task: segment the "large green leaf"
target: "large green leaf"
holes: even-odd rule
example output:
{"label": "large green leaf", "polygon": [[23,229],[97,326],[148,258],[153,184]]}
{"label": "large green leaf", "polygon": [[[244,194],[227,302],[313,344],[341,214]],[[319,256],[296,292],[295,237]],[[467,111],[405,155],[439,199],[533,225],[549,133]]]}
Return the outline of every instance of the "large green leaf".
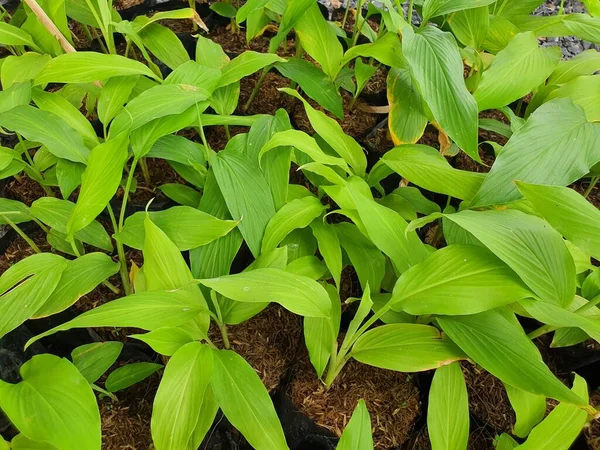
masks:
{"label": "large green leaf", "polygon": [[0,114],[0,126],[15,131],[31,141],[42,143],[51,153],[58,157],[81,163],[86,163],[90,152],[83,142],[81,135],[56,114],[29,106],[17,106],[10,110]]}
{"label": "large green leaf", "polygon": [[126,131],[115,137],[95,147],[90,154],[87,167],[82,176],[81,189],[75,206],[67,224],[67,232],[71,236],[88,226],[105,208],[117,190],[121,181],[123,169],[128,156],[129,135]]}
{"label": "large green leaf", "polygon": [[23,30],[17,27],[3,21],[0,24],[0,44],[4,46],[28,46],[35,50],[40,51],[39,47],[34,43],[33,39],[30,34]]}
{"label": "large green leaf", "polygon": [[240,222],[238,227],[254,256],[259,256],[263,236],[269,220],[275,215],[274,203],[268,183],[262,175],[257,163],[244,154],[231,150],[225,150],[211,157],[211,164],[219,187],[232,217]]}
{"label": "large green leaf", "polygon": [[474,49],[479,49],[482,43],[488,34],[490,19],[489,8],[485,6],[459,11],[449,17],[448,22],[453,33],[460,42],[465,45]]}
{"label": "large green leaf", "polygon": [[360,145],[351,137],[345,134],[338,122],[331,118],[321,111],[315,109],[294,90],[287,88],[281,88],[282,91],[301,100],[309,120],[316,133],[340,156],[353,168],[357,175],[364,176],[367,164],[366,157]]}
{"label": "large green leaf", "polygon": [[190,321],[201,312],[205,312],[206,308],[196,295],[184,290],[156,291],[143,292],[127,296],[104,304],[96,308],[86,312],[69,321],[33,338],[28,342],[27,346],[44,337],[59,331],[63,331],[75,328],[102,327],[125,327],[138,328],[149,331],[168,326],[178,326]]}
{"label": "large green leaf", "polygon": [[473,314],[515,302],[533,295],[513,271],[489,250],[477,245],[451,245],[434,252],[424,261],[403,273],[396,283],[392,299],[393,309],[415,315],[430,314],[445,314],[452,315]]}
{"label": "large green leaf", "polygon": [[342,98],[332,81],[326,76],[324,72],[306,60],[293,58],[284,63],[275,64],[275,67],[283,76],[296,82],[307,95],[333,114],[340,119],[344,119]]}
{"label": "large green leaf", "polygon": [[95,397],[88,382],[68,360],[47,354],[35,356],[20,368],[22,380],[19,384],[10,384],[0,380],[0,407],[19,431],[32,440],[47,442],[62,450],[98,450],[101,446],[101,435],[100,416]]}
{"label": "large green leaf", "polygon": [[239,274],[224,276],[217,278],[199,280],[202,284],[216,291],[222,295],[236,301],[256,303],[273,302],[278,303],[296,314],[313,317],[328,317],[331,310],[331,302],[326,290],[318,283],[310,278],[296,275],[279,269],[266,268],[247,271]]}
{"label": "large green leaf", "polygon": [[403,38],[402,47],[404,55],[410,64],[416,82],[435,119],[453,141],[472,158],[479,161],[478,148],[478,130],[477,103],[467,89],[463,77],[463,65],[457,45],[452,35],[444,32],[433,26],[427,26],[416,34],[410,26],[403,29]]}
{"label": "large green leaf", "polygon": [[600,69],[600,53],[592,48],[579,54],[572,58],[561,61],[559,63],[548,79],[548,85],[558,85],[566,83],[580,76],[591,75]]}
{"label": "large green leaf", "polygon": [[498,53],[492,61],[491,65],[484,73],[474,95],[480,111],[502,107],[526,95],[545,81],[552,72],[560,60],[561,53],[557,47],[545,48],[539,47],[537,38],[533,32],[519,34],[512,38],[506,47]]}
{"label": "large green leaf", "polygon": [[241,432],[253,448],[260,450],[287,450],[288,448],[282,428],[268,393],[254,369],[238,354],[230,350],[213,350],[212,354],[214,358],[214,372],[211,383],[217,402],[232,425]]}
{"label": "large green leaf", "polygon": [[465,211],[445,216],[450,220],[469,232],[511,268],[527,285],[532,291],[544,301],[566,307],[572,302],[575,292],[575,267],[571,256],[559,233],[552,229],[539,217],[529,215],[517,210],[494,210],[490,211]]}
{"label": "large green leaf", "polygon": [[423,3],[423,13],[424,21],[428,21],[430,18],[458,11],[476,8],[489,5],[495,2],[497,0],[425,0]]}
{"label": "large green leaf", "polygon": [[106,127],[112,120],[123,108],[130,96],[132,91],[138,80],[138,76],[118,76],[108,80],[103,87],[98,99],[97,110],[98,116],[101,121]]}
{"label": "large green leaf", "polygon": [[373,439],[371,429],[371,419],[364,400],[360,399],[349,421],[344,430],[336,448],[336,450],[373,450]]}
{"label": "large green leaf", "polygon": [[428,325],[414,324],[392,324],[380,326],[368,331],[359,337],[352,349],[351,356],[360,362],[377,367],[403,372],[418,372],[437,368],[465,358],[461,350],[450,340],[442,336],[436,328]]}
{"label": "large green leaf", "polygon": [[428,121],[423,108],[423,100],[421,95],[415,87],[411,73],[408,69],[402,68],[393,68],[388,72],[387,83],[387,96],[390,107],[390,111],[388,117],[388,125],[391,137],[395,145],[408,144],[413,144],[419,140],[423,134]]}
{"label": "large green leaf", "polygon": [[513,428],[514,435],[524,438],[529,434],[532,428],[540,422],[544,418],[546,410],[546,397],[541,395],[533,394],[513,387],[509,385],[505,385],[506,391],[511,405],[516,414],[516,421]]}
{"label": "large green leaf", "polygon": [[157,450],[197,450],[204,436],[199,436],[194,433],[200,417],[205,416],[214,419],[218,408],[211,407],[210,394],[210,385],[213,375],[213,356],[209,347],[198,342],[190,342],[179,349],[170,359],[167,365],[154,401],[151,424],[153,443]]}
{"label": "large green leaf", "polygon": [[282,207],[270,220],[266,227],[264,237],[262,243],[261,253],[265,253],[277,247],[282,240],[294,229],[307,227],[313,220],[319,217],[326,208],[319,199],[313,196],[309,196],[293,200]]}
{"label": "large green leaf", "polygon": [[581,106],[584,110],[589,121],[594,122],[600,121],[600,101],[597,100],[600,98],[600,77],[593,75],[581,76],[574,79],[560,87],[554,90],[548,95],[547,100],[551,100],[557,98],[569,98],[577,105]]}
{"label": "large green leaf", "polygon": [[[532,430],[527,440],[521,445],[517,447],[521,450],[535,450],[543,448],[549,450],[561,450],[566,448],[570,448],[573,443],[585,425],[587,420],[587,416],[586,412],[574,406],[567,403],[561,403],[538,425]],[[572,392],[584,400],[588,401],[588,387],[585,379],[576,374],[575,375]]]}
{"label": "large green leaf", "polygon": [[437,320],[443,330],[471,359],[505,383],[528,392],[541,395],[585,407],[587,406],[587,401],[572,392],[557,379],[544,363],[536,346],[525,334],[512,313],[506,309],[496,309],[473,315],[461,316],[438,316]]}
{"label": "large green leaf", "polygon": [[569,14],[564,17],[563,23],[570,32],[577,37],[596,44],[600,44],[600,17],[592,17],[586,14]]}
{"label": "large green leaf", "polygon": [[[237,221],[219,219],[192,207],[186,206],[176,206],[162,211],[151,212],[147,213],[153,223],[161,229],[177,246],[182,251],[192,249],[209,243],[227,234],[237,225]],[[115,236],[119,241],[133,248],[142,249],[145,238],[144,223],[145,213],[139,212],[127,217],[122,231]]]}
{"label": "large green leaf", "polygon": [[518,200],[521,196],[514,182],[516,180],[538,184],[567,185],[584,176],[593,165],[600,161],[600,123],[588,123],[584,110],[567,99],[555,99],[543,105],[532,114],[524,125],[514,133],[497,158],[472,202],[472,206],[481,206]]}
{"label": "large green leaf", "polygon": [[485,178],[485,174],[456,169],[455,170],[440,153],[431,147],[417,144],[413,145],[401,145],[386,153],[377,167],[385,164],[392,170],[411,182],[427,190],[448,195],[462,199],[469,199],[474,196]]}
{"label": "large green leaf", "polygon": [[295,26],[295,30],[300,40],[303,50],[320,64],[322,69],[332,80],[338,73],[343,55],[343,48],[336,35],[333,27],[328,24],[320,10],[318,4],[314,2]]}
{"label": "large green leaf", "polygon": [[135,363],[131,363],[117,368],[109,374],[105,382],[106,391],[113,393],[125,389],[138,383],[145,379],[162,368],[164,367],[160,364],[148,362],[139,362]]}
{"label": "large green leaf", "polygon": [[521,193],[525,196],[548,223],[570,241],[596,259],[600,259],[600,211],[582,196],[574,190],[566,187],[528,184],[520,182],[517,185]]}
{"label": "large green leaf", "polygon": [[469,415],[469,404],[466,386],[460,363],[454,362],[436,369],[432,382],[429,397],[429,404],[427,416],[428,432],[433,450],[463,450],[467,448],[469,437],[470,420]]}
{"label": "large green leaf", "polygon": [[[61,234],[67,234],[67,224],[70,216],[75,206],[72,202],[51,197],[43,197],[33,202],[30,209],[31,214],[36,218]],[[103,226],[98,221],[93,221],[87,226],[76,233],[75,238],[91,245],[95,247],[109,251],[113,249],[111,240]]]}
{"label": "large green leaf", "polygon": [[24,203],[14,200],[4,198],[0,198],[0,224],[6,225],[8,223],[3,218],[7,218],[15,224],[31,221],[32,217],[28,207]]}
{"label": "large green leaf", "polygon": [[[0,292],[4,292],[0,299],[0,316],[2,320],[0,327],[0,338],[35,315],[36,311],[46,302],[58,285],[62,275],[67,267],[67,261],[57,256],[54,264],[49,265],[47,258],[29,257],[30,261],[22,260],[20,267],[14,266],[5,272],[0,280],[3,288]],[[30,269],[26,272],[22,272],[22,268]],[[28,275],[33,275],[26,279]]]}
{"label": "large green leaf", "polygon": [[246,51],[226,64],[222,69],[222,74],[218,86],[220,87],[229,85],[246,77],[267,66],[277,62],[284,62],[285,60],[277,55],[272,53],[260,53],[252,51]]}
{"label": "large green leaf", "polygon": [[138,75],[144,75],[156,79],[156,75],[145,65],[137,61],[117,55],[112,55],[95,52],[76,52],[60,55],[52,59],[37,76],[34,81],[34,85],[42,85],[48,83],[85,83],[108,79],[115,76]]}
{"label": "large green leaf", "polygon": [[170,69],[175,69],[190,60],[188,53],[179,37],[169,28],[157,23],[150,23],[138,32],[140,36],[144,46]]}
{"label": "large green leaf", "polygon": [[78,299],[92,291],[102,282],[118,272],[119,268],[119,263],[114,261],[106,254],[96,252],[84,255],[74,260],[69,261],[67,266],[63,273],[59,284],[40,308],[38,308],[34,315],[35,318],[46,317],[64,310],[75,303]]}
{"label": "large green leaf", "polygon": [[[428,253],[424,245],[420,240],[415,231],[406,232],[407,223],[400,215],[391,209],[379,204],[370,196],[365,196],[355,184],[349,181],[347,188],[369,237],[377,247],[381,249],[391,260],[399,273],[404,272],[425,259]],[[367,185],[363,180],[354,179],[360,183]]]}
{"label": "large green leaf", "polygon": [[317,217],[311,224],[311,228],[314,235],[317,240],[320,255],[322,256],[339,290],[342,267],[342,254],[340,242],[337,234],[334,228]]}

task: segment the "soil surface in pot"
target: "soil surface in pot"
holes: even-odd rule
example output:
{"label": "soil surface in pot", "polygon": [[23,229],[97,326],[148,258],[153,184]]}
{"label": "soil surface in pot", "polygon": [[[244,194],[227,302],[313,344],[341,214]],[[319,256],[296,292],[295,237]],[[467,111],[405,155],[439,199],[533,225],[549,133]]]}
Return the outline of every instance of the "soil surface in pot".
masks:
{"label": "soil surface in pot", "polygon": [[[482,427],[471,431],[467,447],[467,450],[489,450],[494,448],[493,441],[494,441],[494,437],[487,428]],[[424,428],[417,436],[413,443],[407,445],[405,450],[432,450],[432,448],[427,428]]]}
{"label": "soil surface in pot", "polygon": [[[585,438],[590,450],[600,450],[600,421],[596,420],[588,423],[584,429],[584,434]],[[600,407],[600,392],[596,391],[590,394],[590,404],[598,408]]]}
{"label": "soil surface in pot", "polygon": [[248,101],[261,75],[261,71],[244,78],[240,81],[240,93],[237,114],[246,114],[250,115],[257,114],[265,114],[274,115],[276,111],[280,108],[288,109],[293,104],[293,100],[289,95],[279,91],[278,88],[289,87],[291,81],[285,78],[276,71],[273,70],[268,72],[263,81],[256,96],[247,111],[242,111]]}
{"label": "soil surface in pot", "polygon": [[[228,326],[227,330],[231,348],[244,358],[256,371],[269,392],[273,391],[279,386],[302,343],[302,324],[301,319],[278,305],[272,304],[260,313],[242,324]],[[214,324],[209,333],[210,338],[217,347],[224,348],[221,333]]]}
{"label": "soil surface in pot", "polygon": [[47,196],[44,190],[40,185],[40,184],[23,173],[19,178],[13,178],[8,181],[6,188],[6,196],[8,197],[22,202],[29,206],[36,200]]}
{"label": "soil surface in pot", "polygon": [[317,425],[330,431],[335,435],[340,436],[348,422],[358,401],[364,399],[371,416],[375,449],[382,450],[396,448],[407,440],[419,414],[420,405],[418,389],[407,374],[372,367],[351,359],[339,375],[330,389],[326,390],[324,385],[317,377],[305,351],[293,369],[293,378],[288,387],[288,394],[294,404]]}
{"label": "soil surface in pot", "polygon": [[[22,237],[16,236],[14,240],[9,244],[6,250],[3,254],[0,254],[0,275],[4,273],[9,267],[26,258],[36,253]],[[43,252],[51,252],[51,247],[46,238],[46,234],[40,229],[35,229],[32,231],[24,231],[27,235],[39,248]],[[23,230],[23,225],[19,227]]]}

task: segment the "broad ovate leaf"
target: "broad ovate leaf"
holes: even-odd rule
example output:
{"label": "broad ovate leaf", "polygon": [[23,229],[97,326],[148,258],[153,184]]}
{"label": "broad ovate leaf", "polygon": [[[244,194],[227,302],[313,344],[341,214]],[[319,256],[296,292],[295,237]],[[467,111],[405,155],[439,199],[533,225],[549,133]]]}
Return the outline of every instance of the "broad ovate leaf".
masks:
{"label": "broad ovate leaf", "polygon": [[20,368],[22,380],[19,384],[10,384],[0,380],[0,407],[19,431],[32,440],[47,442],[58,448],[66,450],[98,450],[101,446],[101,437],[100,416],[95,397],[88,382],[78,370],[68,360],[47,354],[35,356]]}
{"label": "broad ovate leaf", "polygon": [[361,398],[355,408],[349,422],[344,430],[336,448],[336,450],[373,450],[373,439],[371,429],[371,422],[370,415],[367,409],[365,401]]}
{"label": "broad ovate leaf", "polygon": [[453,141],[472,158],[479,161],[478,148],[478,132],[477,127],[478,121],[476,101],[467,89],[463,77],[463,63],[456,42],[451,34],[444,32],[433,26],[427,26],[418,32],[414,32],[411,27],[404,27],[403,32],[402,50],[410,65],[414,77],[421,92],[435,119]]}
{"label": "broad ovate leaf", "polygon": [[112,341],[107,342],[97,342],[80,346],[75,349],[71,354],[73,363],[89,383],[95,383],[116,361],[123,347],[123,343]]}
{"label": "broad ovate leaf", "polygon": [[507,203],[522,197],[513,181],[517,180],[535,184],[568,185],[588,173],[589,169],[600,160],[600,123],[588,123],[585,111],[568,99],[556,99],[544,104],[533,113],[522,127],[514,133],[497,158],[472,202],[470,206],[480,206]]}

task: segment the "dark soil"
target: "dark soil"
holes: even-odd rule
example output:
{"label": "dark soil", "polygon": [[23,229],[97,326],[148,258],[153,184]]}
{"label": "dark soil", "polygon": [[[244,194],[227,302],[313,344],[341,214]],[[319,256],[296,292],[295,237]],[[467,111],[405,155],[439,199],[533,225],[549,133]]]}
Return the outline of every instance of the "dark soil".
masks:
{"label": "dark soil", "polygon": [[[35,251],[30,247],[28,243],[19,236],[17,236],[11,243],[3,254],[0,255],[0,275],[13,265],[29,256],[35,254]],[[33,229],[33,231],[26,231],[27,236],[37,245],[42,252],[51,252],[51,247],[46,238],[46,234],[40,229]],[[21,226],[22,230],[25,227]]]}
{"label": "dark soil", "polygon": [[17,178],[11,178],[6,187],[6,196],[8,197],[22,202],[29,206],[36,200],[47,196],[44,190],[39,183],[30,178],[27,175],[23,174]]}
{"label": "dark soil", "polygon": [[[256,371],[269,392],[273,392],[280,384],[297,353],[298,349],[303,343],[301,338],[302,334],[302,324],[301,319],[278,305],[272,304],[256,316],[241,324],[227,327],[231,348],[243,357]],[[209,333],[211,340],[219,347],[223,347],[222,337],[217,327],[213,325]]]}
{"label": "dark soil", "polygon": [[102,450],[143,450],[152,448],[152,443],[150,422],[153,402],[160,380],[159,374],[154,374],[148,378],[123,391],[117,392],[118,401],[114,401],[107,397],[98,399],[102,424]]}
{"label": "dark soil", "polygon": [[322,382],[318,379],[305,351],[294,368],[294,377],[288,388],[288,393],[293,403],[305,414],[318,425],[339,436],[347,424],[358,401],[364,399],[371,416],[375,449],[380,450],[396,448],[407,440],[419,414],[420,404],[418,391],[409,375],[393,371],[379,369],[350,360],[330,389],[326,390]]}
{"label": "dark soil", "polygon": [[240,89],[240,95],[238,107],[238,113],[251,115],[256,114],[265,114],[274,115],[277,110],[281,108],[287,109],[294,104],[293,99],[287,94],[278,91],[278,88],[286,87],[290,87],[290,81],[282,76],[277,72],[271,71],[267,73],[262,83],[258,93],[247,111],[242,111],[247,103],[261,75],[262,71],[260,71],[241,80]]}
{"label": "dark soil", "polygon": [[[584,434],[588,445],[590,450],[600,450],[600,421],[595,420],[588,423],[584,429]],[[600,407],[600,392],[596,391],[590,394],[590,404],[596,407],[596,408]]]}
{"label": "dark soil", "polygon": [[[166,198],[159,188],[162,184],[175,183],[186,184],[185,180],[181,178],[169,163],[165,160],[157,158],[146,158],[150,179],[148,184],[143,175],[141,164],[138,164],[135,170],[134,177],[137,182],[137,186],[136,191],[130,194],[130,203],[136,206],[145,206],[151,199],[161,200]],[[123,199],[123,189],[121,186],[116,193],[116,199]],[[128,176],[125,172],[123,176]]]}
{"label": "dark soil", "polygon": [[[206,139],[211,149],[217,152],[224,149],[229,141],[227,135],[223,126],[213,126],[209,127],[205,127],[204,131]],[[243,133],[248,131],[248,129],[244,127],[238,127],[234,126],[229,128],[230,136],[232,137],[238,134]]]}

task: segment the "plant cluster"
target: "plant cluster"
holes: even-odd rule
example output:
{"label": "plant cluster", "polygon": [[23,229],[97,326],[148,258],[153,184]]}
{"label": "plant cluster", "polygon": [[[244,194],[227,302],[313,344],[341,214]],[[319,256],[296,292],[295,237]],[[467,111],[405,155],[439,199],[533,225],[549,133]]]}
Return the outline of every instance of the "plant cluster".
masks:
{"label": "plant cluster", "polygon": [[[600,65],[600,53],[592,49],[564,61],[559,48],[539,46],[539,38],[572,35],[600,45],[600,0],[584,0],[589,14],[531,15],[542,0],[409,0],[406,16],[398,0],[347,7],[338,23],[327,19],[315,0],[223,0],[210,4],[211,11],[226,18],[231,36],[244,32],[246,42],[268,39],[265,51],[247,50],[233,56],[216,43],[192,0],[189,7],[124,20],[109,0],[25,0],[13,11],[2,10],[0,43],[7,51],[0,63],[0,122],[5,146],[0,147],[0,180],[28,179],[44,191],[33,203],[0,197],[0,223],[18,233],[35,253],[13,263],[0,277],[0,339],[24,325],[71,309],[81,298],[100,288],[112,291],[115,297],[30,339],[27,347],[56,333],[79,328],[126,328],[130,338],[147,344],[161,359],[115,366],[124,344],[117,340],[80,345],[66,358],[47,353],[34,356],[22,366],[20,383],[0,382],[0,408],[19,432],[8,442],[0,437],[0,449],[100,450],[101,422],[96,396],[117,399],[121,391],[162,370],[151,418],[152,445],[158,450],[197,450],[221,412],[254,449],[289,449],[277,412],[261,377],[230,342],[231,327],[242,326],[274,303],[303,320],[303,341],[315,377],[329,391],[350,362],[407,374],[435,371],[428,398],[427,427],[432,449],[467,449],[470,423],[468,394],[462,367],[474,363],[502,382],[517,418],[512,430],[496,438],[496,449],[568,449],[588,422],[596,418],[585,378],[575,374],[569,387],[543,362],[536,338],[552,334],[551,347],[574,347],[590,339],[600,342],[600,212],[589,199],[600,176]],[[385,73],[388,108],[376,107],[366,113],[387,114],[386,131],[394,144],[382,154],[365,151],[364,143],[343,128],[344,118],[362,108],[360,97],[377,73]],[[278,90],[307,118],[308,129],[301,130],[284,107],[272,114],[246,114],[274,70],[288,83]],[[386,448],[373,435],[367,394],[357,405],[336,448],[340,450]],[[153,192],[171,200],[168,208],[137,202],[138,172]],[[151,166],[157,160],[177,173],[181,182],[153,185]],[[193,22],[194,49],[188,49],[166,20]],[[343,273],[355,271],[360,294],[346,295]],[[224,131],[227,144],[217,149],[206,136],[213,130]],[[240,102],[242,82],[250,76],[257,80],[246,102]],[[74,25],[91,47],[77,52]],[[31,233],[43,233],[49,251],[42,251]],[[142,252],[143,264],[128,260],[131,250]],[[553,411],[546,414],[547,399],[555,399]]]}

